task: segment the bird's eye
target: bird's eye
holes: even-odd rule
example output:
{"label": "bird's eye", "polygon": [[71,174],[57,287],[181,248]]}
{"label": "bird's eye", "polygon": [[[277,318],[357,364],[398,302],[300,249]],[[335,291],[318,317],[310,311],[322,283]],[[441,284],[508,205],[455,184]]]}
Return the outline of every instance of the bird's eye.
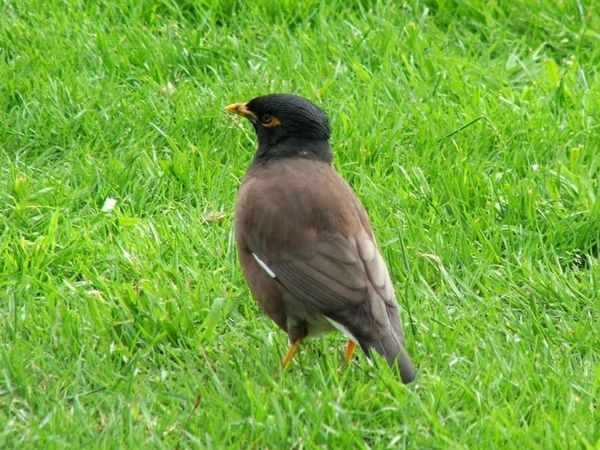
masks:
{"label": "bird's eye", "polygon": [[263,114],[260,119],[263,124],[268,124],[273,120],[273,116],[271,114],[265,113],[267,114]]}
{"label": "bird's eye", "polygon": [[273,128],[281,125],[282,122],[276,117],[270,114],[266,113],[261,115],[259,120],[260,120],[261,125],[266,128]]}

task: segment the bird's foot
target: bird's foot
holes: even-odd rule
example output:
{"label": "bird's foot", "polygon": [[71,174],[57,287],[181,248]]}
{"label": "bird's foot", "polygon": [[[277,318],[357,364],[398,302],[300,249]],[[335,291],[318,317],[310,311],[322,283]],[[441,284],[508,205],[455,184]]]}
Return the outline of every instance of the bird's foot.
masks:
{"label": "bird's foot", "polygon": [[297,351],[300,343],[300,340],[295,340],[290,346],[287,352],[282,361],[282,368],[286,368],[293,358]]}
{"label": "bird's foot", "polygon": [[346,347],[345,356],[346,363],[350,363],[354,351],[356,347],[356,343],[352,340],[348,340],[347,343]]}

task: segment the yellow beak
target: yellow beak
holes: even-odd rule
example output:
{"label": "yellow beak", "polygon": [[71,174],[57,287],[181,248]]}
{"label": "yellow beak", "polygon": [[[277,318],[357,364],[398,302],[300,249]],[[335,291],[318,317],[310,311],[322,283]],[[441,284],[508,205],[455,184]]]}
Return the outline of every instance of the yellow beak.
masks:
{"label": "yellow beak", "polygon": [[229,113],[233,113],[249,119],[257,120],[256,116],[253,112],[249,110],[246,103],[233,103],[225,107],[225,111]]}

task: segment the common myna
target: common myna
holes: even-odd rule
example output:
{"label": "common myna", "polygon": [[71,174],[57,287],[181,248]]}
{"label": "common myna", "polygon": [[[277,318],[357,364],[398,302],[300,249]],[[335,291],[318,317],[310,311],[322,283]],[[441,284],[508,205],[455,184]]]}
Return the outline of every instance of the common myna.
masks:
{"label": "common myna", "polygon": [[264,310],[288,335],[291,345],[282,363],[286,367],[304,338],[335,329],[339,330],[349,338],[345,359],[350,360],[356,342],[368,356],[372,348],[384,356],[390,365],[398,364],[403,383],[410,383],[415,378],[415,369],[405,349],[405,340],[393,287],[384,261],[378,249],[366,211],[348,184],[333,168],[329,121],[325,112],[303,97],[287,94],[273,94],[255,98],[248,102],[228,105],[226,111],[240,115],[250,120],[258,137],[258,147],[253,160],[241,184],[236,202],[234,224],[239,259],[243,273],[252,293]]}

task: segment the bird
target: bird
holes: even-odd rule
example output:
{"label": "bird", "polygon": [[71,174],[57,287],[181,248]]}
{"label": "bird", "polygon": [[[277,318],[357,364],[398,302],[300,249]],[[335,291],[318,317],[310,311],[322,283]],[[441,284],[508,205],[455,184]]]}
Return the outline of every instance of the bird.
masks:
{"label": "bird", "polygon": [[252,294],[267,315],[288,335],[290,346],[282,362],[284,368],[289,365],[303,339],[338,329],[348,338],[345,357],[348,363],[357,344],[369,358],[373,350],[383,356],[391,366],[398,366],[403,384],[411,383],[416,377],[415,368],[406,350],[406,343],[392,281],[375,239],[366,210],[350,186],[333,166],[333,153],[330,143],[331,129],[327,113],[306,98],[292,94],[277,93],[256,97],[249,101],[226,105],[225,111],[247,118],[254,128],[258,143],[254,156],[240,184],[235,204],[233,221],[238,258],[243,274]]}

